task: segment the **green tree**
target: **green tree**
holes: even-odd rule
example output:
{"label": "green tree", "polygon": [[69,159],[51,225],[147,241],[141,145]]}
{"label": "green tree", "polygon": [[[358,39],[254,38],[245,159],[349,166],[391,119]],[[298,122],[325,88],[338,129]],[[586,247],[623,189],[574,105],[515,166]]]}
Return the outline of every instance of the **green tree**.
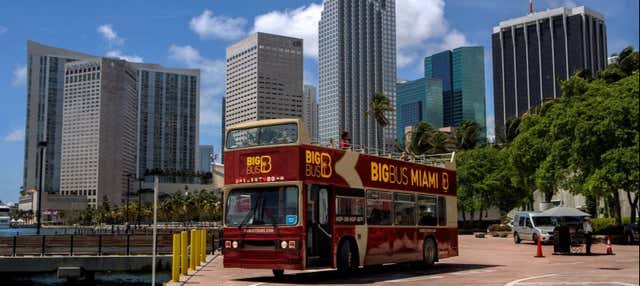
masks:
{"label": "green tree", "polygon": [[448,148],[451,142],[449,136],[435,129],[429,124],[425,122],[419,122],[413,129],[410,135],[410,141],[406,149],[407,149],[408,153],[415,155],[445,153],[450,151]]}
{"label": "green tree", "polygon": [[369,109],[365,114],[373,116],[378,128],[376,128],[376,136],[378,144],[384,151],[383,136],[383,129],[389,125],[389,121],[387,117],[386,113],[395,111],[392,106],[390,99],[382,93],[375,93],[371,99]]}
{"label": "green tree", "polygon": [[470,120],[464,120],[455,130],[456,145],[459,150],[468,150],[472,149],[476,147],[480,141],[481,137],[481,130],[480,126],[477,122]]}

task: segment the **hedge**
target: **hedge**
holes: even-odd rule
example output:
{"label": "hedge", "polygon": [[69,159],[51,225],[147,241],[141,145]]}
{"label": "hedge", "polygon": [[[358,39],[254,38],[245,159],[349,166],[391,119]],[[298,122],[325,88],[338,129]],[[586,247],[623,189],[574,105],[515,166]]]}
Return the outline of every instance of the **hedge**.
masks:
{"label": "hedge", "polygon": [[[591,221],[591,225],[595,234],[610,235],[618,234],[622,234],[623,230],[623,226],[616,226],[615,218],[592,218]],[[628,224],[630,221],[630,217],[622,217],[622,225]]]}

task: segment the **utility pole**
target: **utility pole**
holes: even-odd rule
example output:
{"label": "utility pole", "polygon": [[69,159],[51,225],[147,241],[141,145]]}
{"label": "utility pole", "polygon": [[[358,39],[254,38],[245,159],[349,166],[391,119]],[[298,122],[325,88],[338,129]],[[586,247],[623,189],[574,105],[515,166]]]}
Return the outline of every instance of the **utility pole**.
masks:
{"label": "utility pole", "polygon": [[129,226],[130,222],[129,215],[129,206],[130,186],[130,180],[132,176],[132,174],[130,173],[126,175],[127,179],[127,183],[126,196],[125,203],[126,201],[125,209],[126,217],[125,221],[126,227],[126,233],[130,232],[129,231]]}
{"label": "utility pole", "polygon": [[39,168],[40,170],[40,174],[38,190],[38,201],[36,217],[37,221],[37,229],[36,234],[40,236],[41,228],[41,217],[42,209],[41,211],[42,203],[42,194],[44,191],[45,186],[44,182],[45,174],[45,157],[47,145],[47,141],[39,141],[38,146],[40,153],[40,164]]}

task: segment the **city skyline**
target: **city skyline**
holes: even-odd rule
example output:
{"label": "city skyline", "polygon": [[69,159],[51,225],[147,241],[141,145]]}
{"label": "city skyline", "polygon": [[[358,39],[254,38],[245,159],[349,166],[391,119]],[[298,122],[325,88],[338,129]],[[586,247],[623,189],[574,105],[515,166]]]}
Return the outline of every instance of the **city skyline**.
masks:
{"label": "city skyline", "polygon": [[[153,62],[168,66],[203,69],[200,133],[201,144],[220,145],[220,103],[224,88],[224,47],[255,30],[278,33],[302,38],[305,42],[305,83],[317,84],[317,29],[295,29],[297,22],[313,22],[319,19],[320,2],[298,1],[282,3],[259,3],[255,5],[243,5],[238,3],[194,4],[187,8],[173,2],[153,8],[140,18],[139,12],[150,7],[136,3],[121,6],[108,3],[76,3],[73,10],[50,3],[41,4],[43,12],[33,12],[28,23],[17,15],[25,15],[28,5],[7,2],[0,14],[0,39],[6,51],[0,57],[0,91],[5,97],[0,113],[0,120],[5,123],[0,129],[0,154],[8,161],[0,165],[0,198],[4,201],[16,201],[18,189],[22,183],[26,92],[25,74],[26,70],[25,41],[30,39],[50,45],[89,54],[126,57],[134,61]],[[402,1],[397,1],[398,78],[420,78],[420,57],[465,43],[484,46],[485,50],[485,61],[487,116],[488,121],[493,119],[493,91],[490,60],[490,37],[492,27],[504,20],[526,15],[528,2],[502,1],[481,5],[475,1],[427,2],[429,9],[415,9]],[[617,52],[627,45],[638,47],[637,1],[630,1],[625,5],[609,5],[595,1],[576,1],[578,5],[584,5],[605,15],[607,21],[608,53]],[[567,1],[536,1],[533,6],[536,11],[563,6]],[[100,15],[91,14],[81,15],[76,12],[92,7],[109,11]],[[417,18],[430,24],[418,23],[428,28],[412,27],[403,22],[409,19],[414,22]],[[83,25],[70,25],[58,19],[65,15],[77,21],[83,21]],[[213,28],[215,23],[235,28],[222,31]],[[149,33],[152,25],[158,25],[152,29],[168,29],[162,33]],[[497,4],[502,9],[493,9]]]}

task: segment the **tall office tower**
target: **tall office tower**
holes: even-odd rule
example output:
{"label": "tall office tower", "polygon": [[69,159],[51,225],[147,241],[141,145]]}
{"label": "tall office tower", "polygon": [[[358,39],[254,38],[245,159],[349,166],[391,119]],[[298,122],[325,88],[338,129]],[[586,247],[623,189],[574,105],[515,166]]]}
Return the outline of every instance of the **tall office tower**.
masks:
{"label": "tall office tower", "polygon": [[104,58],[71,62],[65,65],[63,113],[62,124],[62,140],[60,190],[62,194],[86,196],[90,206],[95,207],[101,204],[105,198],[112,203],[121,203],[127,191],[128,175],[135,173],[136,163],[136,126],[137,112],[136,75],[134,67],[122,60]]}
{"label": "tall office tower", "polygon": [[152,169],[195,171],[197,146],[199,142],[199,91],[200,71],[196,69],[175,69],[167,68],[154,64],[132,64],[137,70],[138,110],[139,115],[137,124],[138,136],[137,165],[137,177],[143,177],[148,170]]}
{"label": "tall office tower", "polygon": [[[451,126],[459,126],[463,121],[470,120],[475,121],[482,128],[482,139],[486,138],[485,84],[484,69],[484,51],[483,47],[460,47],[450,51],[445,51],[425,58],[425,77],[429,79],[433,78],[442,80],[442,102],[443,110],[442,127]],[[437,90],[437,85],[433,87]]]}
{"label": "tall office tower", "polygon": [[388,112],[389,125],[382,131],[376,123],[373,116],[367,116],[366,112],[370,109],[370,103],[374,93],[382,93],[388,97],[394,110],[396,101],[396,69],[395,0],[325,0],[319,27],[319,129],[321,143],[326,144],[331,140],[337,143],[341,130],[348,130],[354,147],[363,146],[383,150],[386,142],[387,147],[394,145],[396,140],[396,112]]}
{"label": "tall office tower", "polygon": [[586,7],[582,6],[573,8],[559,8],[531,14],[523,17],[503,21],[493,29],[492,38],[494,97],[496,136],[500,138],[506,122],[511,118],[523,114],[532,107],[540,105],[547,98],[556,98],[561,96],[560,82],[580,70],[590,71],[592,75],[607,67],[607,36],[604,16]]}
{"label": "tall office tower", "polygon": [[311,138],[313,142],[318,142],[318,105],[316,95],[316,87],[312,85],[304,85],[303,92],[303,114],[302,118]]}
{"label": "tall office tower", "polygon": [[224,152],[226,132],[226,127],[225,129],[226,123],[226,110],[225,108],[226,100],[224,96],[222,97],[221,112],[221,135],[220,156],[220,160],[223,165],[224,163]]}
{"label": "tall office tower", "polygon": [[414,126],[420,122],[426,122],[436,129],[443,127],[443,97],[442,80],[435,78],[422,78],[412,81],[398,81],[396,102],[397,110],[397,143],[404,146],[405,133],[406,127]]}
{"label": "tall office tower", "polygon": [[225,108],[225,128],[238,123],[255,120],[279,118],[302,118],[303,76],[302,39],[288,37],[258,32],[228,47],[226,51],[227,74],[226,83]]}
{"label": "tall office tower", "polygon": [[62,119],[64,80],[64,65],[68,62],[83,59],[96,59],[92,56],[63,49],[46,46],[32,41],[27,41],[27,100],[23,181],[24,189],[37,189],[40,175],[38,142],[47,141],[47,147],[45,157],[45,165],[44,184],[46,192],[58,192],[60,187],[60,162],[62,137]]}
{"label": "tall office tower", "polygon": [[196,171],[199,172],[211,172],[211,165],[213,162],[212,158],[213,154],[213,146],[211,145],[199,145],[197,148],[196,167]]}

